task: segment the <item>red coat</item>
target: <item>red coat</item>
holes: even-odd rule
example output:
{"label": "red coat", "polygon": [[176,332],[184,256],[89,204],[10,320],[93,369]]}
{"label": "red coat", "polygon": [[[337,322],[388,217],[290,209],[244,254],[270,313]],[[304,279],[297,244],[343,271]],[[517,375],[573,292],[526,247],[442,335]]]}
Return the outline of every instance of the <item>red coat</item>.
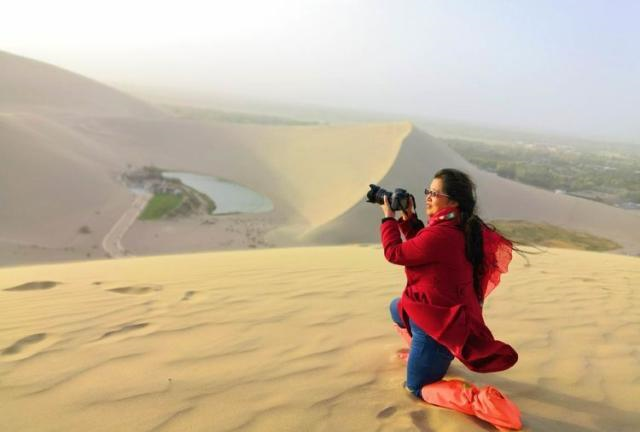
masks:
{"label": "red coat", "polygon": [[[400,315],[408,329],[407,316],[430,336],[449,349],[453,355],[470,369],[477,372],[493,372],[508,369],[517,362],[518,355],[511,346],[495,339],[483,320],[481,307],[473,290],[473,269],[465,254],[464,234],[458,226],[459,218],[456,208],[446,208],[433,215],[424,229],[416,216],[408,221],[400,222],[392,218],[385,219],[381,226],[381,237],[386,259],[392,263],[405,266],[407,283],[398,306]],[[485,274],[480,282],[486,297],[499,282],[501,273],[506,272],[511,256],[511,243],[495,232],[483,228]],[[402,241],[401,230],[407,241]]]}

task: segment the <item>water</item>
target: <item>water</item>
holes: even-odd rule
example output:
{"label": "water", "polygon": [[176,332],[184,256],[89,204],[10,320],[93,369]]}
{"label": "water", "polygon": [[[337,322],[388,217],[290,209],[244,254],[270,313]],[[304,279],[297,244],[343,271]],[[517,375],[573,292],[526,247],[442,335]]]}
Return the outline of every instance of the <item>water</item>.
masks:
{"label": "water", "polygon": [[182,183],[200,192],[205,194],[214,201],[216,205],[216,209],[212,214],[245,213],[259,213],[273,211],[273,203],[266,197],[256,192],[235,183],[230,182],[214,177],[181,172],[163,172],[163,178],[176,178],[182,181]]}

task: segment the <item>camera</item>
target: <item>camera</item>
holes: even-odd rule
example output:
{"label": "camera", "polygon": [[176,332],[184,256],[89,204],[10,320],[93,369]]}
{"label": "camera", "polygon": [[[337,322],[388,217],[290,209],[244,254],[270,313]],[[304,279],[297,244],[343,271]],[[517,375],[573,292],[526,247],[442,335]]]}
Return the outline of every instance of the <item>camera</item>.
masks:
{"label": "camera", "polygon": [[412,199],[412,195],[408,193],[405,189],[396,188],[393,193],[386,190],[381,187],[374,184],[369,184],[370,189],[367,194],[367,202],[375,203],[382,205],[384,202],[384,196],[386,195],[391,209],[394,211],[398,211],[405,210],[409,207],[410,199]]}

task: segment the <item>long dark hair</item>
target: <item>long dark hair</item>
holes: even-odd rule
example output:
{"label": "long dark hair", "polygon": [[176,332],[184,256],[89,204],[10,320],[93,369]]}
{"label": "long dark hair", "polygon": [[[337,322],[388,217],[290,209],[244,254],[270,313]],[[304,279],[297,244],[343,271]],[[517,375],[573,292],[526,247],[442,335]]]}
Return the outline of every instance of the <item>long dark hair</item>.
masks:
{"label": "long dark hair", "polygon": [[477,214],[477,199],[475,185],[469,176],[465,173],[456,169],[440,169],[433,177],[442,180],[443,186],[443,192],[448,195],[450,199],[458,203],[458,208],[460,212],[460,228],[463,230],[465,238],[465,253],[466,257],[473,266],[473,280],[474,290],[480,304],[483,304],[484,296],[481,285],[481,281],[485,270],[483,264],[484,258],[484,254],[482,230],[483,226],[495,232],[495,227],[485,223]]}

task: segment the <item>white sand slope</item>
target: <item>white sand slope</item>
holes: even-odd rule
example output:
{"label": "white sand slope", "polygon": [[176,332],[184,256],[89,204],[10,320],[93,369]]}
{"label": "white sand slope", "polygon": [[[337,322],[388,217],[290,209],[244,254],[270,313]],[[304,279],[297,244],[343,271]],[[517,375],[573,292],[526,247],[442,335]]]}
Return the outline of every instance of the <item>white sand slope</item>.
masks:
{"label": "white sand slope", "polygon": [[330,126],[276,127],[252,128],[255,135],[246,139],[248,148],[272,171],[279,174],[268,183],[280,197],[299,211],[306,221],[308,230],[321,226],[343,213],[345,209],[362,198],[364,181],[379,181],[392,167],[395,159],[405,139],[412,130],[411,123],[392,123]]}
{"label": "white sand slope", "polygon": [[[407,396],[401,387],[405,371],[395,352],[404,347],[389,323],[388,304],[405,283],[402,269],[385,262],[379,247],[336,247],[279,249],[140,258],[0,269],[0,430],[131,431],[363,431],[482,431],[495,429],[469,416],[426,405]],[[502,284],[489,300],[484,315],[495,336],[512,344],[521,355],[516,367],[498,374],[474,374],[455,361],[448,375],[497,386],[520,406],[526,431],[636,431],[640,420],[636,402],[640,399],[640,365],[637,349],[640,343],[640,276],[637,258],[582,252],[551,250],[543,255],[532,257],[530,266],[516,258]]]}

